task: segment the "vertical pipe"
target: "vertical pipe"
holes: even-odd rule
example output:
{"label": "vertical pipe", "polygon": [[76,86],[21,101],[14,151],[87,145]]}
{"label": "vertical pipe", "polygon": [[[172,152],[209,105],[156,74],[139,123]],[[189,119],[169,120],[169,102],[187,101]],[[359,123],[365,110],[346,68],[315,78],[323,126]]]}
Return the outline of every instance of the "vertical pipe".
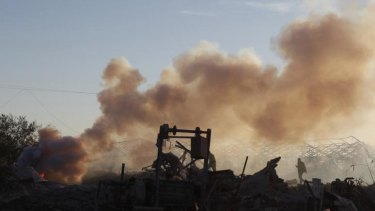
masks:
{"label": "vertical pipe", "polygon": [[203,181],[202,190],[201,197],[202,195],[201,203],[203,207],[202,206],[202,210],[209,210],[209,209],[206,205],[207,190],[208,178],[209,180],[208,173],[208,161],[210,153],[210,149],[211,133],[211,129],[207,129],[207,133],[206,137],[207,143],[207,156],[204,160],[204,177]]}
{"label": "vertical pipe", "polygon": [[155,206],[158,207],[159,205],[159,198],[160,180],[160,176],[159,178],[160,172],[161,159],[162,149],[162,145],[163,139],[162,139],[159,137],[158,136],[157,143],[157,149],[158,147],[157,156],[155,174]]}
{"label": "vertical pipe", "polygon": [[121,181],[125,180],[124,179],[124,173],[125,167],[125,163],[122,163],[121,174]]}
{"label": "vertical pipe", "polygon": [[159,206],[159,200],[160,180],[160,175],[161,159],[163,148],[163,143],[164,139],[168,138],[169,128],[168,124],[164,124],[160,126],[159,130],[159,134],[158,134],[156,146],[157,146],[157,156],[155,174],[155,199],[154,206],[157,207]]}

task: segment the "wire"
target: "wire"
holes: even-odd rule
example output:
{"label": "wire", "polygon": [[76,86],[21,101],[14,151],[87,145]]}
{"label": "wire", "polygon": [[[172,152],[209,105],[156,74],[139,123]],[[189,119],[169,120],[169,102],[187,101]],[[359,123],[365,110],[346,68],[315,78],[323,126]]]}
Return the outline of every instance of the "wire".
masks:
{"label": "wire", "polygon": [[14,95],[10,97],[7,101],[0,105],[0,108],[2,108],[9,104],[12,100],[13,100],[20,94],[25,90],[22,89],[20,90]]}
{"label": "wire", "polygon": [[47,107],[38,99],[40,98],[37,98],[35,94],[30,91],[28,91],[30,94],[43,109],[53,118],[57,121],[59,122],[67,128],[73,131],[74,132],[79,133],[79,132],[69,126],[55,115],[47,109]]}
{"label": "wire", "polygon": [[24,90],[31,91],[50,92],[67,93],[80,94],[95,95],[98,93],[92,92],[81,91],[73,90],[58,89],[46,88],[36,87],[24,86],[8,84],[1,84],[0,82],[0,88],[3,89],[9,89]]}

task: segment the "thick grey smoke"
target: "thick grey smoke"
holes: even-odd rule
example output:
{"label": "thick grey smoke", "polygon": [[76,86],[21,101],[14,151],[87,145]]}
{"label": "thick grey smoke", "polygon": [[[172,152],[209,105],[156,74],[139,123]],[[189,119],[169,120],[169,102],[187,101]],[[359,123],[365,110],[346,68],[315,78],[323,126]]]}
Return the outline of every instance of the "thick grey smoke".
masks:
{"label": "thick grey smoke", "polygon": [[[105,89],[97,96],[103,114],[97,119],[92,128],[87,129],[77,141],[72,138],[66,138],[79,147],[83,144],[87,154],[98,153],[110,150],[113,146],[112,137],[117,135],[154,140],[159,124],[166,123],[187,128],[212,128],[214,132],[214,139],[221,140],[238,135],[247,140],[260,140],[280,143],[326,133],[337,128],[336,123],[361,112],[363,103],[367,103],[362,91],[367,87],[365,79],[369,65],[373,61],[375,49],[373,43],[374,29],[370,27],[373,13],[367,11],[355,21],[344,17],[332,14],[291,23],[281,33],[278,39],[278,51],[287,63],[283,70],[272,66],[264,66],[252,52],[244,50],[237,54],[226,54],[214,45],[203,41],[196,47],[174,59],[172,67],[164,70],[156,85],[141,92],[139,87],[145,80],[139,71],[130,65],[126,58],[113,59],[108,65],[103,74]],[[154,144],[132,143],[129,147],[129,163],[140,166],[145,165],[152,160],[140,158],[150,158],[155,152]],[[87,156],[78,156],[76,162],[82,164]],[[84,171],[76,171],[72,177],[79,178]],[[80,150],[72,151],[81,153]]]}
{"label": "thick grey smoke", "polygon": [[45,173],[46,177],[51,180],[58,181],[66,183],[76,183],[80,181],[82,176],[85,172],[84,164],[87,160],[87,154],[83,147],[82,142],[75,138],[67,136],[63,137],[60,136],[58,131],[51,128],[47,128],[39,130],[39,149],[41,153],[39,161],[36,166],[39,171]]}

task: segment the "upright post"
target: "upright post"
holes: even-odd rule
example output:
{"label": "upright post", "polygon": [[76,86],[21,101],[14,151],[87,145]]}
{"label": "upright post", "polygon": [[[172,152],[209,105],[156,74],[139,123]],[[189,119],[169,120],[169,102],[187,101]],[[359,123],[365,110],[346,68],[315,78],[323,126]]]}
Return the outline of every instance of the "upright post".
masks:
{"label": "upright post", "polygon": [[366,165],[367,167],[373,182],[373,185],[375,183],[372,173],[366,160]]}
{"label": "upright post", "polygon": [[121,174],[121,181],[125,180],[124,179],[124,173],[125,167],[125,163],[122,163]]}
{"label": "upright post", "polygon": [[245,161],[241,175],[241,177],[244,177],[244,173],[247,165],[248,157],[247,155]]}
{"label": "upright post", "polygon": [[164,124],[160,126],[160,127],[156,145],[157,147],[157,156],[155,174],[155,204],[154,202],[155,207],[158,207],[159,205],[159,199],[160,181],[160,176],[159,178],[160,173],[161,159],[162,155],[162,151],[163,143],[164,139],[168,138],[169,129],[169,125],[168,124]]}
{"label": "upright post", "polygon": [[207,149],[206,156],[204,159],[204,172],[203,179],[201,201],[202,206],[204,206],[203,210],[207,210],[206,204],[207,190],[207,186],[209,178],[208,175],[208,160],[210,156],[210,147],[211,133],[211,129],[207,129],[206,139],[207,141]]}

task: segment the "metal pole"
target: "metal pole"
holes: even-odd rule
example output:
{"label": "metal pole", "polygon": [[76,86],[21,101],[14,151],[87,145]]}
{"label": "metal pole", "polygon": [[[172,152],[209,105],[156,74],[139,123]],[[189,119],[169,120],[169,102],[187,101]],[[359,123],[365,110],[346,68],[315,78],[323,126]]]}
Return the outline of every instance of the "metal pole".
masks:
{"label": "metal pole", "polygon": [[367,167],[373,182],[373,185],[375,183],[372,173],[366,160],[367,166],[366,164]]}
{"label": "metal pole", "polygon": [[244,175],[245,169],[247,165],[248,157],[247,155],[246,158],[243,168],[241,176],[242,178]]}
{"label": "metal pole", "polygon": [[161,159],[162,151],[162,147],[163,139],[159,138],[157,140],[157,149],[158,147],[157,157],[155,173],[155,183],[156,187],[155,194],[155,206],[157,207],[159,204],[159,198],[160,180],[160,176],[159,178],[160,172]]}
{"label": "metal pole", "polygon": [[125,167],[125,163],[122,163],[121,174],[121,181],[125,180],[124,179],[124,173]]}
{"label": "metal pole", "polygon": [[207,141],[207,156],[204,160],[204,172],[202,188],[202,197],[201,202],[203,210],[207,210],[210,208],[204,206],[206,205],[205,203],[207,195],[208,196],[206,192],[207,192],[208,176],[208,161],[210,153],[210,149],[211,133],[211,129],[207,129],[207,133],[206,137]]}
{"label": "metal pole", "polygon": [[155,207],[158,207],[159,205],[159,199],[160,181],[160,176],[159,178],[160,172],[161,160],[163,144],[164,139],[168,138],[169,127],[168,124],[164,124],[160,126],[159,130],[159,134],[158,134],[156,146],[157,146],[157,156],[155,174],[155,198],[155,204],[154,202]]}
{"label": "metal pole", "polygon": [[173,128],[169,128],[168,132],[172,132],[174,134],[178,133],[176,132],[189,133],[197,133],[195,132],[199,131],[199,133],[204,134],[208,133],[208,129],[207,131],[201,131],[200,129],[196,130],[198,129],[193,130],[185,129],[177,129],[175,125]]}

